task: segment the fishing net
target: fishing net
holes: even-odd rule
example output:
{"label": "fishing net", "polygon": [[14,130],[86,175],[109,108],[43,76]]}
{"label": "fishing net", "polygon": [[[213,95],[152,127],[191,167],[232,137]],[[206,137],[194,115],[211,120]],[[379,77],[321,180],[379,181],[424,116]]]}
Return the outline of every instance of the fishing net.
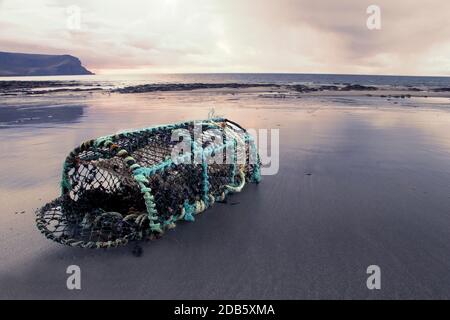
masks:
{"label": "fishing net", "polygon": [[260,179],[260,161],[253,138],[241,126],[229,120],[220,118],[155,127],[112,135],[85,142],[70,153],[64,164],[61,183],[62,193],[60,197],[37,211],[37,227],[47,238],[66,245],[87,248],[107,248],[125,245],[131,241],[136,241],[160,236],[167,230],[175,227],[176,221],[195,221],[195,217],[216,202],[224,201],[229,193],[240,192],[247,182],[259,183]]}

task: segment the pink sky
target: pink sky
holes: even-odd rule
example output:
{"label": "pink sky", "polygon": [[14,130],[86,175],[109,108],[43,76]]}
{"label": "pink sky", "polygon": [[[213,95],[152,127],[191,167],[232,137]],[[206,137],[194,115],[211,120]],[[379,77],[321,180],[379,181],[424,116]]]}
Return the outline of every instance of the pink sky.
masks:
{"label": "pink sky", "polygon": [[[419,75],[450,75],[450,26],[449,22],[450,1],[444,0],[419,1],[415,0],[390,1],[342,0],[282,0],[278,1],[252,0],[129,0],[125,1],[103,0],[94,1],[88,0],[0,0],[0,51],[59,54],[71,54],[80,58],[85,66],[98,73],[139,72],[147,73],[168,72],[276,72],[392,74]],[[381,30],[369,30],[366,25],[367,16],[366,9],[371,3],[381,7]],[[81,9],[80,30],[68,28],[68,22],[71,16],[67,8],[74,5]]]}

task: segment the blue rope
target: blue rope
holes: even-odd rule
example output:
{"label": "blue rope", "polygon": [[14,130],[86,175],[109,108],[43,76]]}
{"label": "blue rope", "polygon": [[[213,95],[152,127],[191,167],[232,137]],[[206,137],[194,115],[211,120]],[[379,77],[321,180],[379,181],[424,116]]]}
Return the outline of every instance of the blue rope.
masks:
{"label": "blue rope", "polygon": [[194,203],[194,205],[190,205],[188,201],[189,200],[186,200],[183,207],[185,211],[184,221],[194,222],[195,220],[195,219],[194,215],[196,211],[196,207]]}

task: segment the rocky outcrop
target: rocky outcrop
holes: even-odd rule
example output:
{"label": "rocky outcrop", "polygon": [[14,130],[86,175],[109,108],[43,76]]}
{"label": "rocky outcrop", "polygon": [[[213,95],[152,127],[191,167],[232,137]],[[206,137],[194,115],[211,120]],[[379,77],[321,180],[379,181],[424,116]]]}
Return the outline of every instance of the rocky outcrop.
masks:
{"label": "rocky outcrop", "polygon": [[83,67],[79,59],[70,55],[54,55],[32,54],[0,52],[0,76],[42,76],[65,75],[89,75],[93,73]]}
{"label": "rocky outcrop", "polygon": [[113,92],[126,93],[144,93],[160,91],[187,91],[203,89],[239,89],[257,87],[278,87],[277,85],[271,84],[266,84],[258,83],[254,84],[244,83],[176,83],[172,84],[149,84],[133,86],[126,87],[113,90]]}

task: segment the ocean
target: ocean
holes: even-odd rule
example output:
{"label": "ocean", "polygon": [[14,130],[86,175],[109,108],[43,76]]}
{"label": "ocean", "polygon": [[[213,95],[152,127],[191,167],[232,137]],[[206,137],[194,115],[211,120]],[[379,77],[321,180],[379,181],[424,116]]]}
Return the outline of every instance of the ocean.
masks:
{"label": "ocean", "polygon": [[420,89],[450,87],[450,77],[422,76],[398,76],[376,75],[353,75],[331,74],[301,74],[279,73],[212,73],[210,74],[155,74],[105,75],[71,76],[31,77],[0,77],[0,81],[74,81],[79,82],[83,86],[95,84],[105,88],[114,88],[146,84],[207,83],[258,83],[281,84],[326,85],[349,84],[369,85],[374,86],[400,88],[416,87]]}

